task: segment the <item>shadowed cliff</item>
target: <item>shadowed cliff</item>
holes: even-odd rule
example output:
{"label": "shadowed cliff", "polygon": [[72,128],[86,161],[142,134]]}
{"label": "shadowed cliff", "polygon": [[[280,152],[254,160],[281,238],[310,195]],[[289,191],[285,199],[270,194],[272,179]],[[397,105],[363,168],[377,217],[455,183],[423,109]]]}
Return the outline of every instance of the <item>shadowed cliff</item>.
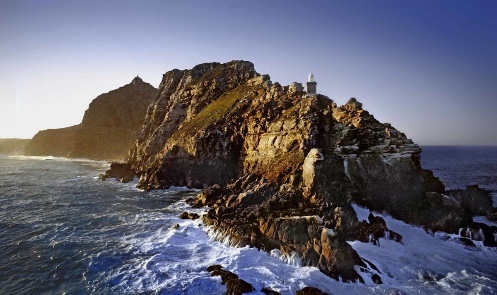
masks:
{"label": "shadowed cliff", "polygon": [[132,144],[136,138],[138,131],[142,126],[148,105],[154,100],[157,93],[157,89],[136,76],[129,84],[104,94],[100,95],[91,102],[82,119],[82,123],[76,126],[58,129],[53,129],[40,131],[32,140],[26,149],[26,155],[47,155],[76,158],[85,158],[97,160],[115,160],[124,161]]}
{"label": "shadowed cliff", "polygon": [[73,147],[76,134],[82,125],[80,124],[73,126],[64,128],[41,130],[33,137],[24,150],[24,154],[30,156],[49,156],[66,157]]}
{"label": "shadowed cliff", "polygon": [[136,139],[138,131],[142,126],[148,105],[155,99],[158,90],[138,77],[135,77],[131,83],[117,89],[101,95],[94,99],[90,104],[84,115],[81,126],[76,135],[74,145],[68,156],[74,158],[87,158],[99,160],[124,160],[132,143]]}

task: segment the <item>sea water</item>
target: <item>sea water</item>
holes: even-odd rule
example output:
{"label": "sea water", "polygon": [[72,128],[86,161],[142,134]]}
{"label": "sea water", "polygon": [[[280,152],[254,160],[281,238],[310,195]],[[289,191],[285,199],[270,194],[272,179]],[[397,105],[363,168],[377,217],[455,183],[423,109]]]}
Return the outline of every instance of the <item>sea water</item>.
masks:
{"label": "sea water", "polygon": [[[258,290],[252,294],[263,294],[259,291],[264,287],[273,289],[283,294],[292,294],[306,286],[313,286],[331,294],[384,294],[396,292],[410,294],[495,294],[497,289],[497,254],[495,249],[483,247],[466,247],[449,240],[441,239],[439,234],[428,235],[421,229],[383,215],[389,228],[403,235],[403,244],[382,240],[379,246],[357,242],[350,242],[360,255],[372,262],[379,268],[384,284],[376,285],[366,279],[366,284],[338,282],[324,275],[315,267],[299,266],[298,259],[283,257],[276,250],[269,254],[253,248],[234,248],[210,238],[213,234],[203,227],[200,221],[182,220],[177,217],[182,211],[205,213],[203,209],[191,209],[183,201],[195,195],[197,191],[180,188],[147,192],[137,190],[133,183],[123,184],[113,180],[99,181],[97,175],[107,169],[108,163],[102,162],[46,157],[18,157],[0,156],[0,294],[223,294],[225,290],[219,277],[211,277],[206,268],[213,264],[220,264],[253,285]],[[447,154],[425,149],[423,156],[423,166],[431,169],[453,188],[473,183],[489,188],[497,174],[497,169],[477,168],[458,174],[463,167],[445,166],[447,161],[439,159]],[[366,209],[354,206],[360,219],[370,212]],[[488,165],[492,160],[491,155],[481,164]]]}

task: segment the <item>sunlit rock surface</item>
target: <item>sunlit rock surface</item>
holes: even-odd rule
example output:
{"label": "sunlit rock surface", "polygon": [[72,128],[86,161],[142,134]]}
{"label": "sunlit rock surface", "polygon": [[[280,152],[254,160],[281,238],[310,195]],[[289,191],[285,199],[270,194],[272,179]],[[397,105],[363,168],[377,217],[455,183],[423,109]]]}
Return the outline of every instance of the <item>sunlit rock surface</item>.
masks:
{"label": "sunlit rock surface", "polygon": [[390,239],[398,243],[403,243],[402,235],[387,228],[383,218],[371,215],[368,221],[359,221],[351,203],[356,203],[374,210],[387,213],[401,220],[422,226],[431,231],[439,230],[454,233],[472,223],[472,211],[487,215],[491,210],[482,199],[476,203],[467,199],[466,194],[454,192],[454,197],[446,196],[444,185],[428,170],[422,170],[420,163],[421,148],[389,124],[379,123],[354,97],[342,106],[337,106],[330,98],[319,94],[308,96],[297,82],[287,87],[271,82],[269,76],[257,74],[252,63],[245,61],[233,61],[225,64],[213,63],[201,64],[190,70],[173,70],[164,74],[159,90],[158,99],[148,108],[144,124],[130,151],[128,165],[140,178],[138,186],[146,190],[164,188],[174,185],[203,188],[202,192],[190,202],[194,207],[209,206],[211,211],[201,217],[205,225],[215,232],[214,237],[236,246],[254,246],[265,251],[278,250],[285,255],[297,255],[303,264],[316,266],[328,276],[345,281],[365,281],[358,271],[372,282],[382,283],[373,264],[362,259],[347,241],[356,240],[379,245],[379,238]]}

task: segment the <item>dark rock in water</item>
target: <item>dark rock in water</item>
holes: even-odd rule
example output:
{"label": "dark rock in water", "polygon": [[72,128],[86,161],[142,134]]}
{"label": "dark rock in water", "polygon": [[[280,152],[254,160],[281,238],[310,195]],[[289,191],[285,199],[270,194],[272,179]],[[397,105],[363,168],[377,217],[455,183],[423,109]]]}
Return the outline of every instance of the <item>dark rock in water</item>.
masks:
{"label": "dark rock in water", "polygon": [[192,220],[195,220],[199,218],[200,216],[196,213],[188,213],[188,218]]}
{"label": "dark rock in water", "polygon": [[[497,247],[497,236],[496,238],[497,231],[497,227],[494,226],[492,227],[482,223],[474,223],[473,225],[474,229],[472,231],[471,238],[474,240],[483,241],[484,246],[493,247]],[[466,229],[467,231],[471,231],[471,229]],[[464,236],[468,236],[467,232]]]}
{"label": "dark rock in water", "polygon": [[487,191],[478,187],[478,185],[468,185],[465,190],[460,189],[452,190],[447,191],[447,194],[451,197],[455,198],[461,207],[462,207],[469,211],[471,215],[486,215],[493,211],[493,204],[490,192]]}
{"label": "dark rock in water", "polygon": [[305,287],[302,289],[297,291],[296,294],[297,295],[332,295],[327,293],[326,293],[316,288],[312,287]]}
{"label": "dark rock in water", "polygon": [[128,164],[124,163],[118,163],[114,162],[110,164],[110,169],[105,172],[104,178],[114,178],[119,180],[124,183],[129,182],[133,180],[135,175],[135,172]]}
{"label": "dark rock in water", "polygon": [[208,266],[207,271],[211,273],[211,276],[220,276],[224,285],[225,283],[227,287],[226,290],[226,295],[240,295],[244,293],[249,293],[255,290],[252,285],[241,279],[239,279],[237,275],[229,271],[225,270],[219,265]]}
{"label": "dark rock in water", "polygon": [[119,178],[120,181],[124,183],[127,183],[133,180],[134,179],[134,175],[124,175],[123,177]]}
{"label": "dark rock in water", "polygon": [[217,270],[217,271],[223,268],[221,265],[212,265],[206,268],[208,269],[205,269],[209,272],[212,272]]}
{"label": "dark rock in water", "polygon": [[180,220],[181,219],[188,219],[195,220],[199,218],[200,216],[196,213],[192,213],[184,212],[179,215]]}
{"label": "dark rock in water", "polygon": [[488,220],[493,222],[497,222],[497,210],[496,212],[492,212],[487,215]]}
{"label": "dark rock in water", "polygon": [[399,243],[402,243],[402,236],[399,234],[387,228],[386,223],[382,217],[376,216],[375,217],[371,212],[368,218],[369,223],[365,222],[365,221],[354,226],[349,228],[348,238],[354,240],[359,240],[363,242],[369,242],[375,245],[380,246],[380,238],[390,239]]}
{"label": "dark rock in water", "polygon": [[366,267],[355,250],[347,243],[341,239],[330,234],[329,230],[323,229],[321,236],[321,251],[319,252],[320,256],[318,266],[321,271],[333,278],[338,280],[340,276],[345,281],[354,281],[358,280],[362,282],[362,278],[357,273],[354,268],[355,265],[360,265]]}
{"label": "dark rock in water", "polygon": [[381,284],[383,283],[380,276],[377,274],[373,274],[371,278],[374,283],[377,284]]}
{"label": "dark rock in water", "polygon": [[432,282],[439,281],[445,278],[445,276],[441,274],[436,273],[430,270],[419,270],[418,273],[418,278],[421,280],[428,282]]}
{"label": "dark rock in water", "polygon": [[476,246],[470,239],[462,237],[464,238],[458,238],[459,243],[460,243],[465,246],[472,247],[476,247]]}
{"label": "dark rock in water", "polygon": [[379,273],[381,273],[381,271],[370,261],[364,258],[360,258],[364,261],[373,269]]}
{"label": "dark rock in water", "polygon": [[271,289],[264,287],[266,288],[262,288],[261,291],[263,293],[266,295],[280,295],[282,294],[278,292]]}

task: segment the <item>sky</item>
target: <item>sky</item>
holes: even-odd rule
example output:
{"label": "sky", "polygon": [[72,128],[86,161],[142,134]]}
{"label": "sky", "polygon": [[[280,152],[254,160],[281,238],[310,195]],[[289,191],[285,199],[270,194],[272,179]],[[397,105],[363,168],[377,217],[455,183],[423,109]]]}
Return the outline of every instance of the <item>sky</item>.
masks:
{"label": "sky", "polygon": [[309,72],[313,73],[317,82],[317,91],[341,105],[354,96],[380,121],[390,123],[420,145],[497,145],[497,1],[425,0],[377,0],[239,1],[174,0],[170,1],[52,1],[0,0],[0,138],[31,138],[38,130],[65,127],[80,123],[89,103],[99,95],[129,83],[137,75],[157,88],[164,73],[175,68],[188,69],[200,63],[217,61],[248,60],[254,63],[257,71],[271,76],[272,81],[287,85],[294,81],[305,83]]}

